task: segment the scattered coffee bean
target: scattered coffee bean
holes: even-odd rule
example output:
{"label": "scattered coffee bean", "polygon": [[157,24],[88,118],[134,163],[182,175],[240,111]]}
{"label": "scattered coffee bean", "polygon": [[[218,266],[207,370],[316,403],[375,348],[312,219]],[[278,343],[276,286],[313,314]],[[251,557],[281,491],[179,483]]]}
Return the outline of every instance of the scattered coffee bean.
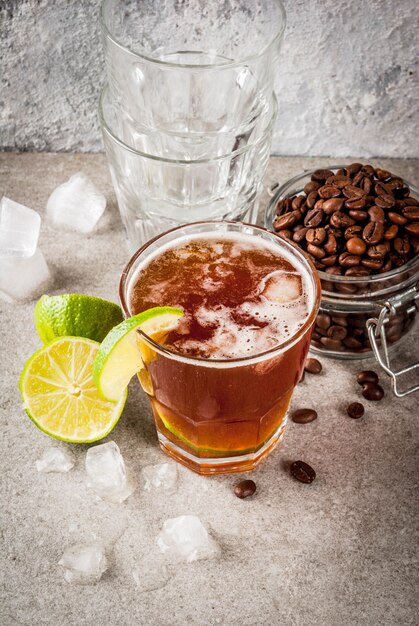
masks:
{"label": "scattered coffee bean", "polygon": [[293,422],[300,424],[306,424],[311,422],[317,419],[317,413],[314,409],[306,408],[296,410],[292,412],[292,418]]}
{"label": "scattered coffee bean", "polygon": [[319,374],[322,370],[322,365],[319,360],[315,358],[309,357],[308,359],[307,357],[304,367],[305,371],[306,371],[312,374]]}
{"label": "scattered coffee bean", "polygon": [[367,383],[362,387],[362,394],[364,398],[370,401],[380,401],[384,395],[384,390],[379,384]]}
{"label": "scattered coffee bean", "polygon": [[255,493],[256,489],[256,483],[252,480],[248,479],[240,482],[236,484],[234,488],[234,492],[237,497],[242,499],[251,496]]}
{"label": "scattered coffee bean", "polygon": [[357,373],[357,380],[358,384],[363,385],[367,383],[378,384],[379,380],[378,376],[375,371],[369,370],[364,370]]}
{"label": "scattered coffee bean", "polygon": [[364,407],[361,403],[357,402],[352,402],[347,408],[347,412],[348,416],[354,419],[358,419],[362,417],[364,414]]}
{"label": "scattered coffee bean", "polygon": [[311,466],[306,463],[302,461],[298,460],[293,463],[290,468],[290,471],[293,477],[299,481],[308,484],[313,482],[316,477],[315,470]]}

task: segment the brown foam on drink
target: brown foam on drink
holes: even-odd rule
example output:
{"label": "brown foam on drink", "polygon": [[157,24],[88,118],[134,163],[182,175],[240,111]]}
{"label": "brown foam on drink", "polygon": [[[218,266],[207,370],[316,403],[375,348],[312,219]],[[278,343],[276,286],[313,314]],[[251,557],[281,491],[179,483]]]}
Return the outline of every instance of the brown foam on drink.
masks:
{"label": "brown foam on drink", "polygon": [[202,233],[199,237],[186,237],[177,242],[177,249],[168,246],[138,268],[129,297],[133,314],[154,306],[172,305],[184,307],[185,317],[178,332],[172,333],[168,340],[171,347],[183,355],[217,359],[229,359],[253,356],[281,345],[296,333],[308,316],[313,302],[308,279],[304,280],[304,270],[298,271],[296,261],[285,252],[278,253],[278,247],[249,235],[211,234]]}

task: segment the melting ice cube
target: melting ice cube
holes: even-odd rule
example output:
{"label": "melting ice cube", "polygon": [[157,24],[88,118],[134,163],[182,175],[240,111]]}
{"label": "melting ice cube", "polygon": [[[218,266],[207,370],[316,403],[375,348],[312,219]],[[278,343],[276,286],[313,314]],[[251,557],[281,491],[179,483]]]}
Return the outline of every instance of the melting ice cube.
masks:
{"label": "melting ice cube", "polygon": [[50,220],[55,224],[59,226],[64,226],[85,233],[91,232],[102,215],[106,207],[106,199],[104,195],[100,193],[90,179],[83,172],[78,172],[67,181],[55,189],[50,196],[47,203],[47,214]]}
{"label": "melting ice cube", "polygon": [[171,491],[175,489],[178,474],[177,467],[174,463],[165,463],[161,464],[142,467],[141,474],[143,481],[143,487],[145,491],[159,490],[166,491]]}
{"label": "melting ice cube", "polygon": [[68,583],[85,584],[93,583],[98,581],[107,568],[107,563],[105,553],[102,546],[96,542],[89,544],[77,544],[70,547],[65,551],[58,564],[65,568],[64,577]]}
{"label": "melting ice cube", "polygon": [[264,279],[262,289],[262,295],[268,300],[275,303],[283,304],[292,302],[298,299],[303,293],[302,277],[296,273],[287,272],[282,270],[279,270],[272,273]]}
{"label": "melting ice cube", "polygon": [[41,473],[58,472],[69,472],[74,466],[74,460],[72,455],[68,452],[59,448],[52,447],[45,450],[41,458],[36,463],[37,471]]}
{"label": "melting ice cube", "polygon": [[49,280],[51,276],[45,259],[39,247],[33,256],[20,258],[16,257],[0,258],[0,297],[7,301],[23,301],[35,297],[46,284]]}
{"label": "melting ice cube", "polygon": [[39,237],[41,222],[41,217],[37,212],[6,197],[3,197],[0,202],[0,258],[7,257],[30,257],[34,255],[37,247]]}
{"label": "melting ice cube", "polygon": [[135,487],[128,481],[124,461],[116,442],[110,441],[110,442],[92,447],[87,451],[85,464],[88,477],[88,484],[96,493],[101,499],[116,503],[121,503],[133,493]]}
{"label": "melting ice cube", "polygon": [[210,536],[198,517],[194,515],[182,515],[180,517],[169,519],[164,523],[162,530],[157,539],[157,543],[162,553],[174,559],[180,559],[189,562],[205,558],[213,558],[220,552],[217,543]]}

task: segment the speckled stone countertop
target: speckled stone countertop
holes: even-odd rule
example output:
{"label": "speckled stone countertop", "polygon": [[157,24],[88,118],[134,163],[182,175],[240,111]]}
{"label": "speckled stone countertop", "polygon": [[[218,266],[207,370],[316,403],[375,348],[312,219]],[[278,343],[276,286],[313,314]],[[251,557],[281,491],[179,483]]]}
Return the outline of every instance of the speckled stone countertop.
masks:
{"label": "speckled stone countertop", "polygon": [[[84,463],[86,446],[75,447],[76,467],[67,474],[37,474],[35,462],[52,441],[35,427],[22,411],[17,382],[23,364],[40,343],[33,326],[33,303],[14,305],[0,303],[1,375],[0,379],[2,543],[0,622],[3,626],[140,626],[260,626],[337,626],[404,626],[417,624],[417,517],[419,393],[399,400],[392,396],[388,379],[382,376],[386,396],[380,403],[366,403],[366,416],[356,421],[346,417],[345,406],[361,396],[354,379],[360,363],[322,359],[323,371],[319,376],[306,376],[294,394],[293,407],[314,406],[319,419],[308,425],[289,424],[283,444],[252,474],[258,488],[254,498],[241,501],[231,493],[236,477],[203,478],[181,468],[177,492],[167,496],[146,494],[140,487],[121,506],[94,499],[86,486]],[[60,234],[44,220],[39,244],[54,275],[48,293],[83,292],[117,301],[118,276],[129,258],[104,155],[4,153],[0,155],[0,192],[43,213],[50,191],[77,171],[84,170],[108,197],[108,208],[96,231],[88,236],[68,232]],[[171,567],[168,584],[153,591],[141,592],[131,574],[153,543],[165,519],[186,513],[198,514],[222,547],[220,558]],[[167,460],[159,450],[147,399],[134,381],[123,417],[109,437],[118,443],[130,471],[136,479],[142,466]],[[105,544],[110,567],[96,585],[72,586],[65,581],[58,562],[66,546],[86,539],[92,531]],[[271,158],[266,184],[282,181],[306,168],[330,163],[329,159]],[[316,469],[318,479],[311,485],[300,484],[291,477],[286,466],[294,459],[304,459]],[[418,161],[382,160],[372,162],[418,183]],[[419,356],[412,332],[399,345],[395,357],[406,362]],[[361,367],[374,367],[373,360],[366,360]],[[267,205],[266,193],[260,206]]]}

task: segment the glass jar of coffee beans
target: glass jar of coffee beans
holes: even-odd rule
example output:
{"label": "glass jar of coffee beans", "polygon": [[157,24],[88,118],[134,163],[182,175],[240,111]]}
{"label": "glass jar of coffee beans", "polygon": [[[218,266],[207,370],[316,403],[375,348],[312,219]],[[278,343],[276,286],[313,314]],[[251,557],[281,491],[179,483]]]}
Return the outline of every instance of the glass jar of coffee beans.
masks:
{"label": "glass jar of coffee beans", "polygon": [[[312,339],[312,347],[326,355],[343,358],[371,357],[371,344],[366,320],[376,320],[375,328],[382,337],[385,332],[385,346],[394,344],[412,327],[419,305],[419,190],[391,172],[359,163],[353,163],[346,166],[334,166],[303,173],[278,188],[267,209],[265,220],[265,227],[292,241],[307,253],[318,270],[322,286],[322,301]],[[372,323],[368,323],[371,334]]]}

